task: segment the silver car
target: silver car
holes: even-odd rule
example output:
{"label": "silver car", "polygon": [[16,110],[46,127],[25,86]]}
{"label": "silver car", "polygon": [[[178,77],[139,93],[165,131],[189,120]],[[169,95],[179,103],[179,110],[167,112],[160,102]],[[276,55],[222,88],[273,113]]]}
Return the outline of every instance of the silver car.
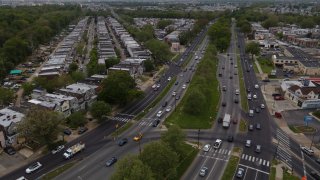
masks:
{"label": "silver car", "polygon": [[200,170],[199,175],[202,177],[206,176],[208,169],[207,167],[202,167]]}
{"label": "silver car", "polygon": [[57,147],[51,151],[53,153],[51,154],[55,154],[59,152],[65,148],[65,146],[63,145],[61,145]]}
{"label": "silver car", "polygon": [[28,175],[29,174],[33,172],[42,167],[42,164],[39,162],[37,162],[28,167],[25,171]]}

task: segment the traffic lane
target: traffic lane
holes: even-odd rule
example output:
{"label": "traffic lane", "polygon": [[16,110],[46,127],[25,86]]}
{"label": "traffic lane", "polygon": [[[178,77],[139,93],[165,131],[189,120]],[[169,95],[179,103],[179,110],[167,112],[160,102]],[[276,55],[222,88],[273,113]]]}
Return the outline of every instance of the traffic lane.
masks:
{"label": "traffic lane", "polygon": [[[74,160],[85,157],[96,151],[98,149],[102,147],[105,143],[109,142],[110,141],[104,137],[108,135],[114,131],[116,123],[118,122],[114,121],[108,121],[99,126],[93,131],[86,132],[85,134],[74,140],[66,144],[65,147],[67,148],[81,141],[85,143],[86,145],[86,150],[82,152],[73,158]],[[60,154],[52,155],[53,154],[48,154],[36,160],[35,160],[27,165],[23,166],[12,172],[0,178],[1,179],[16,179],[21,176],[25,175],[25,169],[31,165],[29,164],[31,164],[38,161],[44,166],[40,169],[43,169],[38,173],[34,173],[26,176],[32,179],[36,179],[38,177],[42,174],[44,174],[54,169],[54,168],[67,162],[68,161],[62,161],[62,157],[61,155],[61,159],[56,156]]]}
{"label": "traffic lane", "polygon": [[[304,176],[304,172],[303,163],[300,158],[298,158],[295,156],[291,156],[292,165],[291,169],[292,168],[291,170],[289,167],[289,171],[292,170],[296,173],[301,177]],[[282,161],[285,163],[286,163],[286,161]]]}
{"label": "traffic lane", "polygon": [[310,168],[319,172],[320,174],[320,164],[316,162],[316,158],[318,157],[313,156],[311,157],[305,154],[304,155],[305,162],[309,167],[310,165]]}

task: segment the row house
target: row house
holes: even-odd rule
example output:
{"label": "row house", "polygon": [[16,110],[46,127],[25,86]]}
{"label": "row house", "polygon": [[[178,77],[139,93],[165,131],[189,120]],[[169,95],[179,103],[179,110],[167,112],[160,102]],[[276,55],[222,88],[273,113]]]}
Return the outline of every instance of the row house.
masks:
{"label": "row house", "polygon": [[320,108],[320,87],[318,86],[313,87],[305,86],[292,85],[292,86],[288,88],[285,94],[285,96],[293,102],[298,106],[303,109],[312,108]]}

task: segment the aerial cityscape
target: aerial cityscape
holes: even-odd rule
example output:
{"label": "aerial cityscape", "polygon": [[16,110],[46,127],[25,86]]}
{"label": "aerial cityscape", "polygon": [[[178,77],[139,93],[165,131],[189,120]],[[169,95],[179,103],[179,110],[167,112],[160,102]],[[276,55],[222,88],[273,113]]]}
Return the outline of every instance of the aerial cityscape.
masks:
{"label": "aerial cityscape", "polygon": [[0,180],[97,180],[101,179],[120,180],[230,180],[320,180],[320,2],[316,0],[228,0],[115,0],[0,0]]}

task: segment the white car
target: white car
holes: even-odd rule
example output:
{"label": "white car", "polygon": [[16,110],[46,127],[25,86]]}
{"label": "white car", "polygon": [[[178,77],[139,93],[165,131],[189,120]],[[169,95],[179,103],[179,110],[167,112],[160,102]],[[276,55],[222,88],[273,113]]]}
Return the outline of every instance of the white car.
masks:
{"label": "white car", "polygon": [[199,175],[202,177],[206,176],[208,169],[207,167],[202,167],[200,170]]}
{"label": "white car", "polygon": [[176,91],[173,91],[172,96],[176,96]]}
{"label": "white car", "polygon": [[203,148],[204,153],[205,152],[208,152],[210,150],[211,146],[210,144],[206,144]]}
{"label": "white car", "polygon": [[257,99],[257,95],[254,94],[253,97],[255,99]]}
{"label": "white car", "polygon": [[171,77],[167,77],[169,78],[166,80],[171,81]]}
{"label": "white car", "polygon": [[59,152],[65,148],[65,146],[63,145],[61,145],[57,147],[51,151],[53,153],[51,154],[55,154]]}
{"label": "white car", "polygon": [[264,109],[265,107],[265,105],[263,104],[261,104],[261,109]]}
{"label": "white car", "polygon": [[236,95],[239,95],[240,92],[239,89],[236,89],[235,92]]}
{"label": "white car", "polygon": [[42,164],[39,162],[37,162],[28,167],[25,171],[28,175],[29,174],[33,172],[42,167]]}
{"label": "white car", "polygon": [[305,151],[303,152],[310,156],[311,156],[315,153],[314,152],[313,150],[303,146],[301,148],[302,151]]}
{"label": "white car", "polygon": [[169,105],[166,109],[166,113],[167,112],[171,111],[172,107],[170,106]]}
{"label": "white car", "polygon": [[163,113],[163,111],[158,111],[157,115],[155,116],[160,117],[161,117]]}
{"label": "white car", "polygon": [[161,88],[159,87],[162,85],[158,84],[156,86],[157,88]]}
{"label": "white car", "polygon": [[186,89],[186,84],[183,84],[182,89]]}
{"label": "white car", "polygon": [[257,84],[255,84],[255,88],[258,89],[259,87],[259,85]]}
{"label": "white car", "polygon": [[220,146],[222,142],[222,140],[221,139],[217,139],[214,144],[213,147],[216,149],[220,148]]}

